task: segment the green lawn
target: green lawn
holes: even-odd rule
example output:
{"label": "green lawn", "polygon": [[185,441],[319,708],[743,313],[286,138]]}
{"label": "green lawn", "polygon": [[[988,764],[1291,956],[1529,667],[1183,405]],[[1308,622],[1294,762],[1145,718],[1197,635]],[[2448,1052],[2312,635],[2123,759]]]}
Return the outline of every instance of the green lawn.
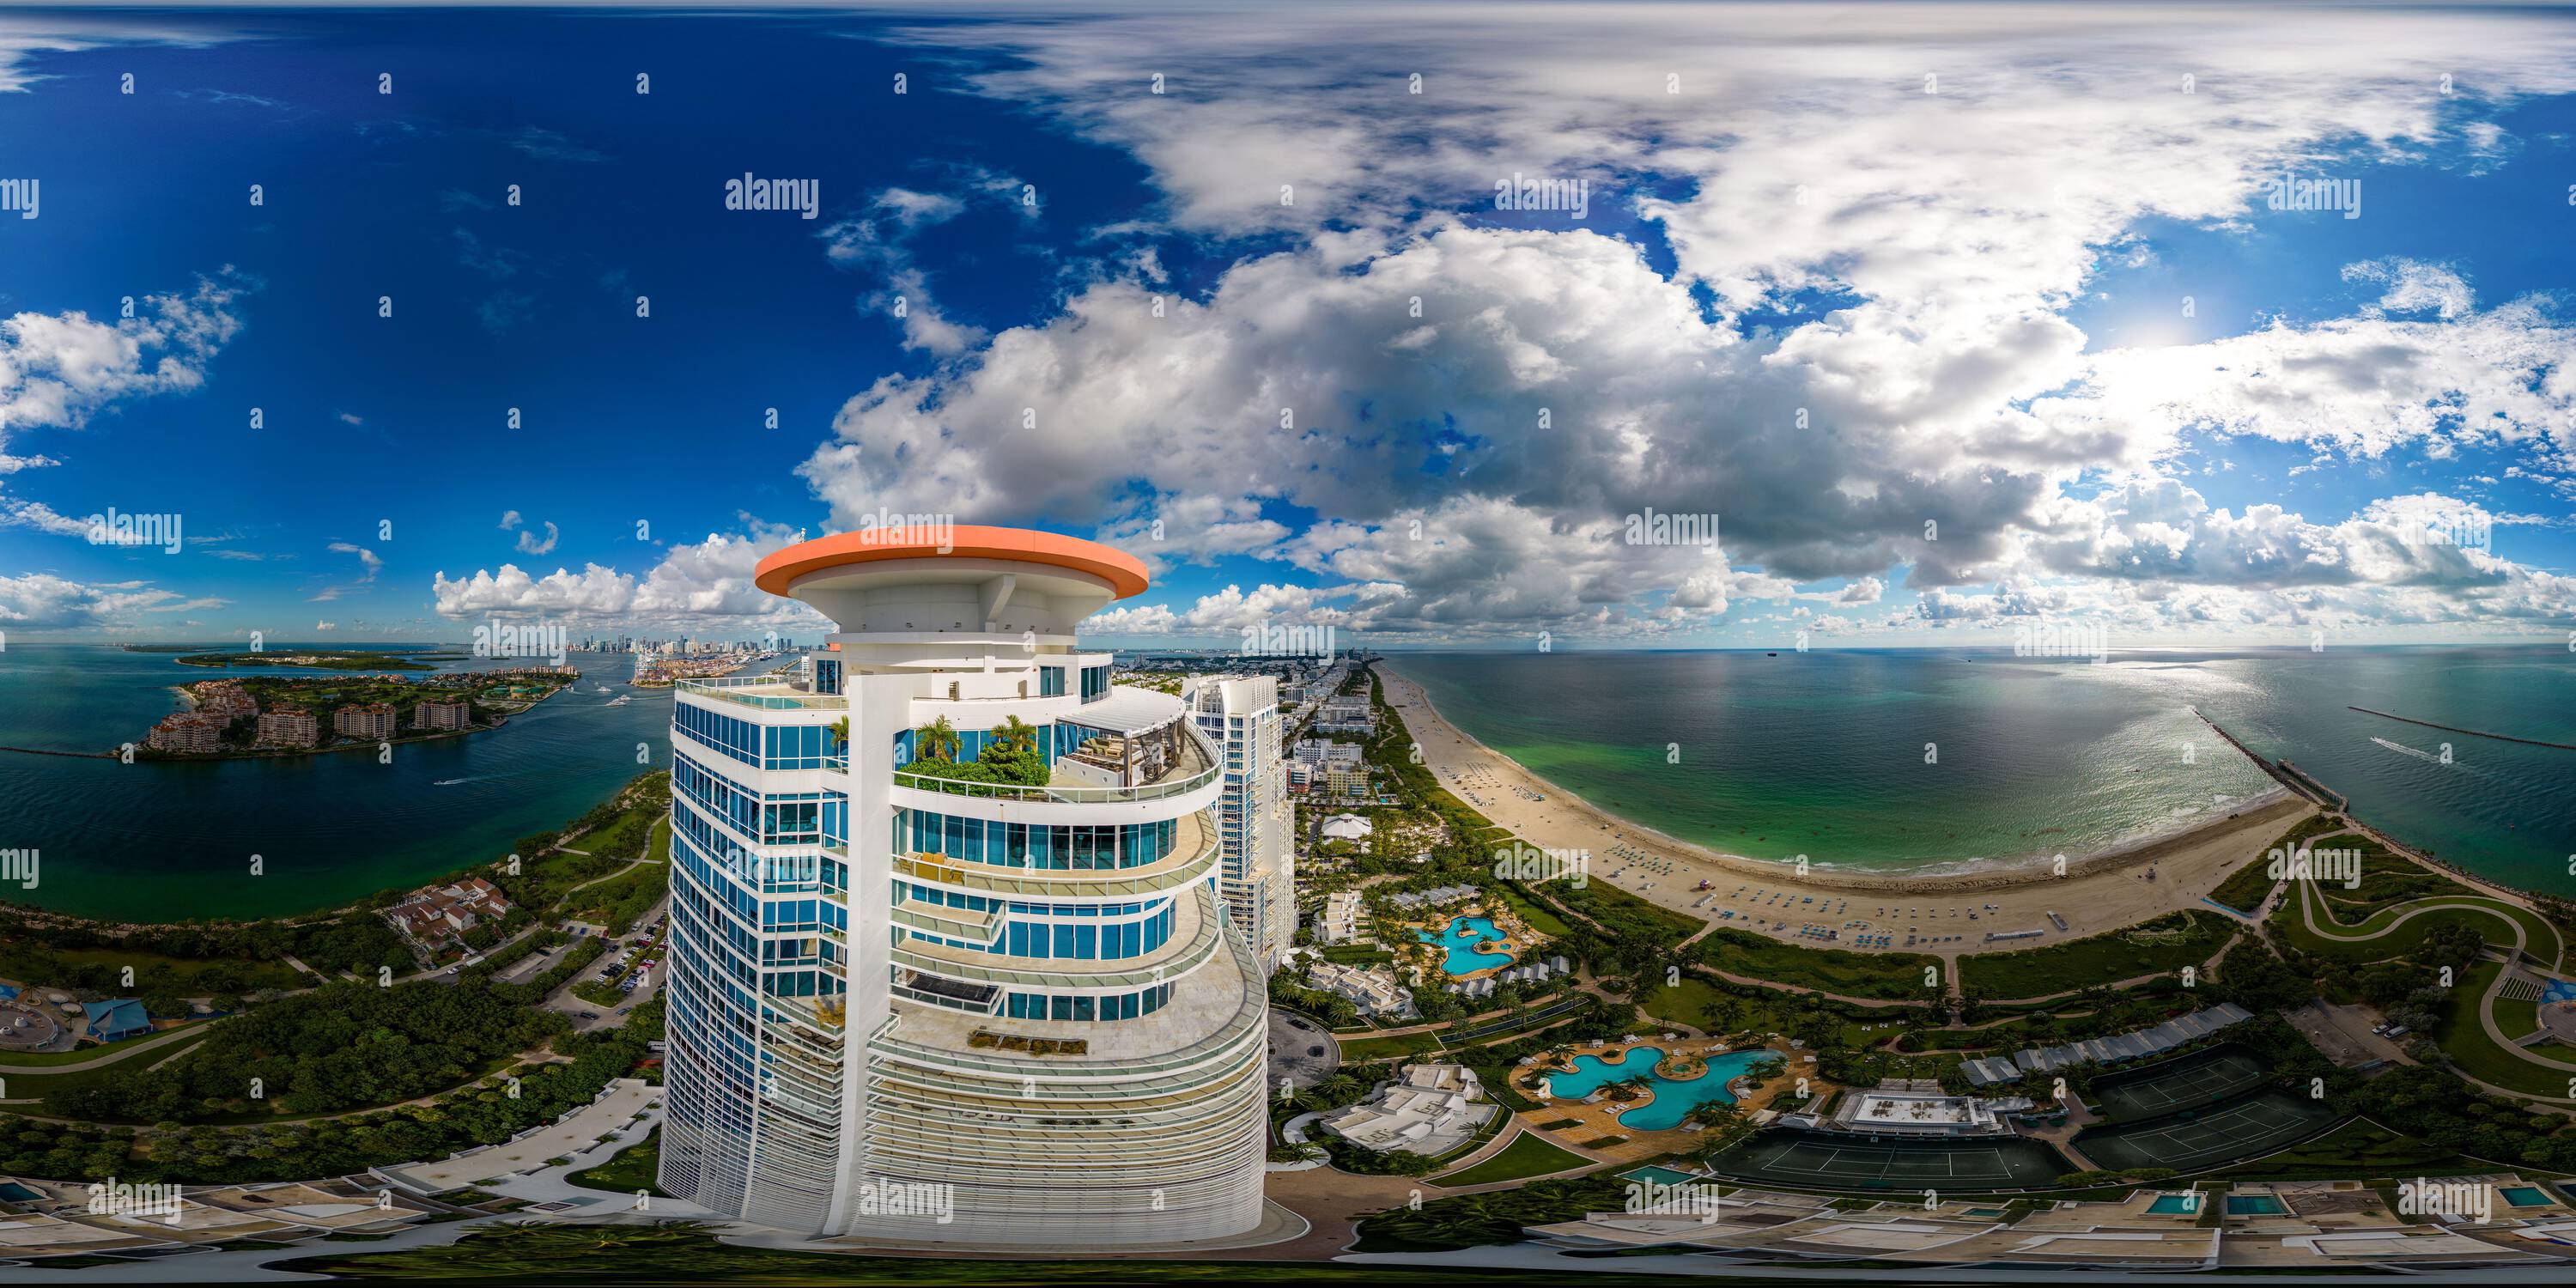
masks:
{"label": "green lawn", "polygon": [[1759,980],[1857,997],[1894,1000],[1939,998],[1944,990],[1937,984],[1927,985],[1925,969],[1939,965],[1937,957],[1897,952],[1867,954],[1769,939],[1751,932],[1719,926],[1698,944],[1700,960],[1718,971]]}
{"label": "green lawn", "polygon": [[2185,966],[2203,964],[2238,925],[2215,913],[2187,910],[2139,925],[2048,947],[2007,953],[1971,955],[1960,959],[1965,986],[1991,998],[2029,997],[2080,989],[2139,976],[2177,973]]}
{"label": "green lawn", "polygon": [[2576,1074],[2532,1063],[2490,1041],[2478,1019],[2477,1010],[2501,968],[2496,962],[2474,962],[2452,990],[2453,999],[2433,1037],[2444,1053],[2464,1074],[2525,1095],[2565,1098],[2569,1093],[2570,1081]]}
{"label": "green lawn", "polygon": [[2263,854],[2233,873],[2212,892],[2210,898],[2215,902],[2251,915],[2277,883],[2268,860],[2269,848]]}
{"label": "green lawn", "polygon": [[1588,1160],[1525,1130],[1501,1151],[1464,1170],[1433,1178],[1433,1183],[1453,1188],[1531,1178],[1586,1165]]}
{"label": "green lawn", "polygon": [[1540,906],[1512,886],[1506,884],[1499,887],[1499,893],[1504,902],[1534,930],[1552,938],[1561,938],[1571,933],[1571,927],[1552,911]]}
{"label": "green lawn", "polygon": [[1658,984],[1644,992],[1637,1000],[1646,1014],[1668,1022],[1698,1028],[1709,1024],[1708,1010],[1723,994],[1713,985],[1703,980],[1685,977],[1677,983],[1669,985]]}
{"label": "green lawn", "polygon": [[639,1191],[657,1197],[667,1197],[657,1188],[659,1131],[656,1126],[643,1141],[627,1147],[602,1164],[569,1175],[566,1179],[576,1186],[631,1195]]}
{"label": "green lawn", "polygon": [[1339,1041],[1344,1062],[1356,1063],[1430,1053],[1439,1050],[1441,1045],[1438,1035],[1430,1033],[1409,1034]]}
{"label": "green lawn", "polygon": [[[2511,944],[2512,932],[2497,922],[2507,917],[2522,927],[2529,954],[2545,968],[2554,968],[2562,953],[2557,929],[2531,910],[2493,898],[2463,895],[2439,897],[2382,909],[2364,919],[2346,921],[2352,910],[2329,902],[2320,904],[2319,911],[2337,916],[2323,931],[2310,927],[2294,906],[2286,907],[2279,921],[2290,941],[2303,950],[2336,960],[2358,963],[2385,960],[2410,954],[2436,927],[2447,924],[2467,924],[2489,942],[2501,947]],[[2401,927],[2379,938],[2359,939],[2397,922],[2401,918],[2407,918]],[[2447,913],[2414,913],[2419,908],[2451,910]]]}
{"label": "green lawn", "polygon": [[[0,1083],[5,1083],[5,1096],[10,1099],[41,1098],[56,1091],[92,1083],[117,1074],[145,1069],[199,1046],[212,1025],[200,1023],[193,1034],[119,1058],[106,1066],[70,1073],[45,1073],[40,1066],[20,1073],[21,1066],[0,1066]],[[116,1047],[90,1047],[64,1054],[86,1060],[116,1054]]]}
{"label": "green lawn", "polygon": [[184,997],[206,996],[221,991],[202,985],[199,975],[210,968],[219,968],[230,976],[231,992],[247,992],[267,988],[293,989],[312,982],[281,962],[241,958],[183,959],[130,947],[55,948],[25,939],[0,943],[0,976],[39,987],[67,987],[65,969],[93,968],[119,974],[131,967],[134,981],[130,987],[118,983],[113,995],[126,996],[166,993]]}
{"label": "green lawn", "polygon": [[2501,1030],[2510,1038],[2518,1038],[2539,1029],[2538,1000],[2500,997],[2493,1003],[2492,1012]]}

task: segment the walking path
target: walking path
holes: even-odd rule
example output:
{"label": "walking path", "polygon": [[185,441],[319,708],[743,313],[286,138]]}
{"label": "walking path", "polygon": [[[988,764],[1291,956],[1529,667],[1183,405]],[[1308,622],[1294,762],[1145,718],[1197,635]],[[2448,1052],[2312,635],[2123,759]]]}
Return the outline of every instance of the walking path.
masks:
{"label": "walking path", "polygon": [[[2526,952],[2527,940],[2522,919],[2494,906],[2500,901],[2479,899],[2472,896],[2447,896],[2405,906],[2376,929],[2364,931],[2334,921],[2330,911],[2321,913],[2320,900],[2311,882],[2301,882],[2301,913],[2309,930],[2321,936],[2349,943],[2382,938],[2416,917],[2440,911],[2460,909],[2480,911],[2503,923],[2512,933],[2513,947],[2489,988],[2474,1002],[2481,1027],[2492,1044],[2526,1062],[2576,1074],[2576,1064],[2541,1055],[2519,1046],[2516,1039],[2505,1034],[2494,1017],[2492,1003],[2514,975],[2514,967]],[[2529,1092],[2502,1091],[2501,1095],[2564,1102],[2571,1097],[2535,1097]],[[2362,923],[2366,926],[2388,914],[2383,912]]]}

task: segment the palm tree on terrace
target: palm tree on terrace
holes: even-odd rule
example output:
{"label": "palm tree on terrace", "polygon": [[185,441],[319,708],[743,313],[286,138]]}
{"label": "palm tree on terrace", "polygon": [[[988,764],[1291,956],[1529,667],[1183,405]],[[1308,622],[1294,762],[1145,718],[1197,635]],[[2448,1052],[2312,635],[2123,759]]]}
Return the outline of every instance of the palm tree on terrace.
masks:
{"label": "palm tree on terrace", "polygon": [[1038,730],[1015,715],[1007,718],[1005,722],[989,731],[994,745],[1006,753],[1015,755],[1036,753],[1038,745]]}
{"label": "palm tree on terrace", "polygon": [[960,738],[947,717],[943,716],[917,731],[915,741],[919,759],[937,761],[954,761],[960,747]]}

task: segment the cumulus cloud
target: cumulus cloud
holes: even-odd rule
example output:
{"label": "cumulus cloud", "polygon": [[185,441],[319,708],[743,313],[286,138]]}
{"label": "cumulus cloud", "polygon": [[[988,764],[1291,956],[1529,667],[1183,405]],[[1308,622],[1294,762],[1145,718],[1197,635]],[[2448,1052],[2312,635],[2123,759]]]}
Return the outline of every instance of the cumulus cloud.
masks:
{"label": "cumulus cloud", "polygon": [[230,271],[198,281],[190,292],[148,295],[138,304],[136,317],[99,322],[80,310],[51,315],[24,311],[0,321],[0,448],[5,448],[10,433],[28,428],[80,428],[101,410],[120,399],[191,391],[202,385],[209,361],[241,328],[233,307],[246,287]]}
{"label": "cumulus cloud", "polygon": [[435,612],[449,619],[495,614],[533,614],[618,620],[685,628],[715,620],[754,621],[783,629],[827,624],[827,619],[801,603],[761,592],[751,581],[758,559],[799,539],[794,530],[744,517],[749,530],[743,534],[712,533],[700,542],[672,547],[655,566],[640,576],[591,562],[577,572],[563,568],[539,576],[510,563],[451,579],[443,571],[434,575],[432,589]]}
{"label": "cumulus cloud", "polygon": [[86,584],[45,573],[30,573],[14,576],[0,575],[0,629],[33,631],[114,630],[131,627],[140,613],[185,611],[226,606],[230,601],[218,598],[191,598],[138,581]]}
{"label": "cumulus cloud", "polygon": [[522,553],[539,556],[551,553],[559,542],[558,526],[549,520],[543,523],[546,535],[540,540],[532,529],[520,531],[515,548]]}
{"label": "cumulus cloud", "polygon": [[[1584,623],[1655,632],[1790,598],[1848,611],[1878,603],[1895,577],[1939,594],[1909,620],[2048,601],[2054,580],[2096,577],[2139,604],[2215,613],[2297,591],[2404,618],[2471,607],[2497,577],[2546,603],[2550,585],[2457,554],[2391,553],[2373,520],[2212,506],[2166,484],[2184,453],[2245,434],[2307,446],[2323,461],[2499,447],[2568,473],[2558,435],[2571,418],[2567,336],[2542,298],[2484,308],[2456,268],[2397,258],[2358,262],[2344,276],[2380,295],[2350,318],[2287,322],[2207,344],[2095,352],[2068,313],[2109,261],[2143,259],[2142,220],[2250,230],[2267,182],[2334,162],[2498,155],[2498,133],[2463,118],[2576,86],[2576,33],[2531,15],[2233,12],[2108,5],[2046,11],[1715,9],[1681,22],[1660,11],[1503,9],[1430,38],[1397,15],[1339,6],[1216,25],[1163,15],[918,33],[1009,53],[970,78],[1135,153],[1164,194],[1169,227],[1269,247],[1172,296],[1155,258],[1130,247],[1045,321],[1000,332],[927,374],[887,376],[848,401],[802,472],[842,524],[881,506],[1086,525],[1166,568],[1240,555],[1399,588],[1355,613],[1384,629],[1450,633]],[[1497,179],[1525,172],[1592,181],[1598,228],[1650,220],[1671,264],[1572,219],[1497,218],[1487,199]],[[1685,565],[1672,551],[1612,548],[1606,527],[1642,509],[1723,514],[1726,545]],[[1109,92],[1139,54],[1183,73],[1171,99]],[[1186,631],[1224,603],[1131,608],[1121,627]],[[1372,85],[1341,51],[1357,43],[1423,77]],[[2419,88],[2462,66],[2477,69],[2448,105]],[[1434,517],[1487,545],[1476,551],[1415,529]]]}

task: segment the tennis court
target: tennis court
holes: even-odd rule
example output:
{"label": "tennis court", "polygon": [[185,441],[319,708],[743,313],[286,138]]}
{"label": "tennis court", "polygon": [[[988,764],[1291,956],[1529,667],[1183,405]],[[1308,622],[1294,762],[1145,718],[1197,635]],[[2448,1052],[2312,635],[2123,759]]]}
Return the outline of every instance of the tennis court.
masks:
{"label": "tennis court", "polygon": [[2142,1070],[2094,1078],[2090,1090],[2096,1109],[2104,1118],[2120,1121],[2144,1120],[2223,1101],[2259,1089],[2268,1077],[2268,1066],[2250,1051],[2233,1046],[2201,1051]]}
{"label": "tennis court", "polygon": [[2337,1117],[2325,1104],[2276,1090],[2268,1090],[2201,1111],[2180,1113],[2137,1125],[2092,1128],[2075,1137],[2074,1147],[2100,1168],[2121,1171],[2150,1167],[2166,1167],[2188,1172],[2220,1166],[2272,1152],[2314,1134]]}
{"label": "tennis court", "polygon": [[1883,1188],[1981,1190],[2045,1187],[2073,1167],[2056,1150],[2042,1143],[2017,1137],[1968,1141],[1917,1141],[1769,1130],[1714,1160],[1710,1169],[1727,1178],[1820,1188],[1872,1189]]}

